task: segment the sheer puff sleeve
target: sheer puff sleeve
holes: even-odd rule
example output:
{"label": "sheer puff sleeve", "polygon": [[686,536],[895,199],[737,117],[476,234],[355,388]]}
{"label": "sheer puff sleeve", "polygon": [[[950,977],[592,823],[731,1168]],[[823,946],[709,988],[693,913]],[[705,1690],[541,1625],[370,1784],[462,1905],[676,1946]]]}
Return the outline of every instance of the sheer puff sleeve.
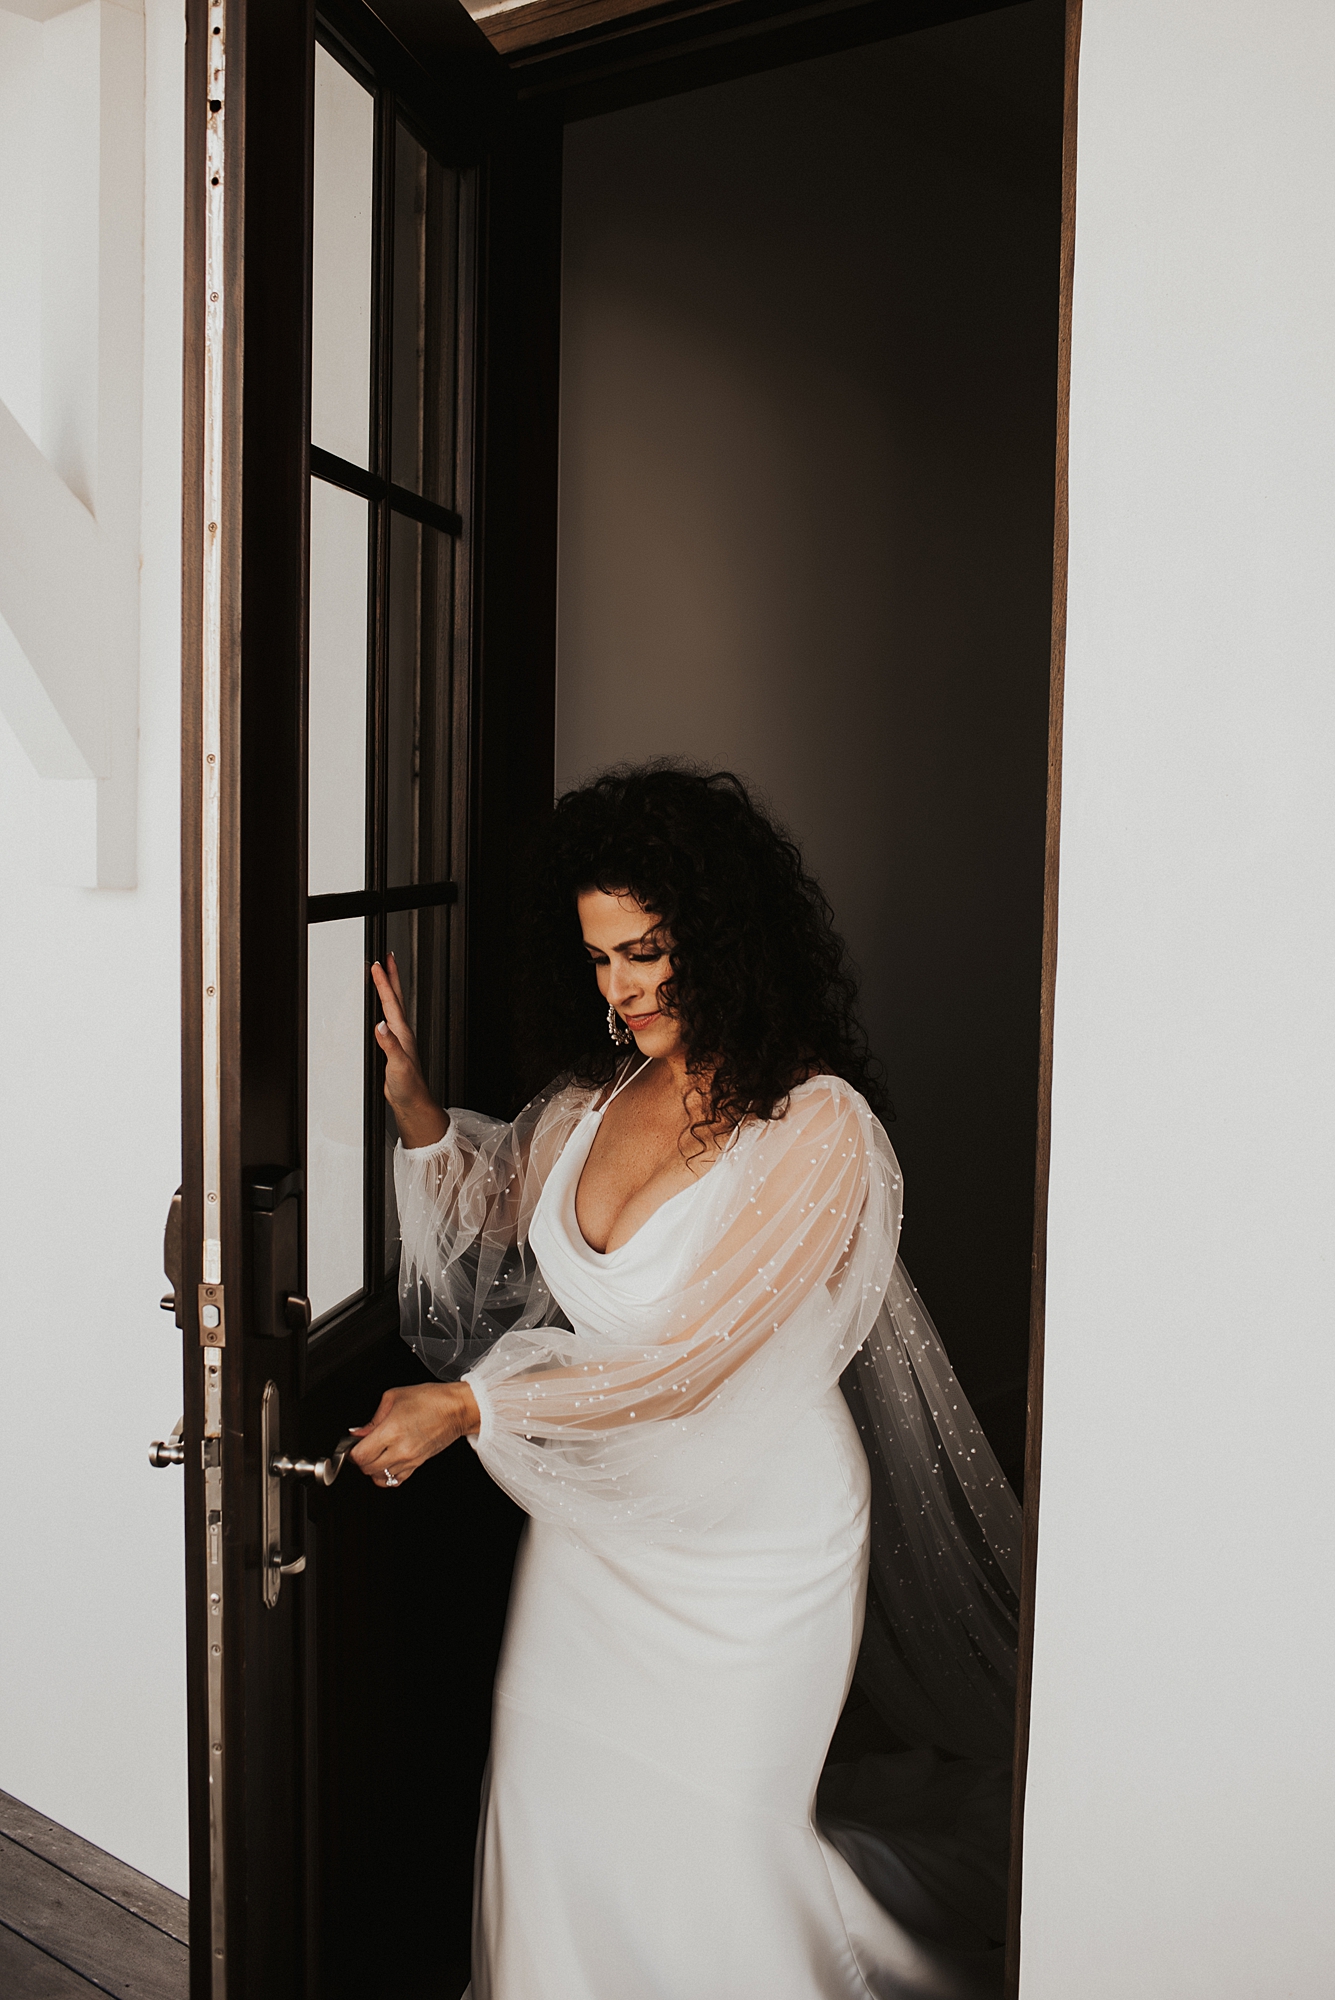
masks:
{"label": "sheer puff sleeve", "polygon": [[544,1180],[594,1093],[585,1087],[555,1085],[528,1105],[512,1124],[466,1110],[450,1109],[447,1134],[431,1147],[395,1150],[395,1182],[401,1240],[400,1291],[402,1332],[409,1344],[439,1377],[456,1377],[508,1331],[562,1319],[528,1245],[528,1229]]}
{"label": "sheer puff sleeve", "polygon": [[468,1375],[484,1417],[477,1446],[490,1474],[532,1515],[563,1521],[585,1536],[627,1530],[666,1539],[720,1517],[743,1487],[755,1462],[834,1385],[876,1320],[894,1269],[900,1212],[900,1176],[886,1137],[859,1095],[839,1079],[822,1076],[794,1089],[783,1117],[745,1124],[690,1201],[673,1285],[655,1299],[619,1299],[615,1331],[571,1333],[550,1313],[540,1325],[529,1314],[503,1332]]}

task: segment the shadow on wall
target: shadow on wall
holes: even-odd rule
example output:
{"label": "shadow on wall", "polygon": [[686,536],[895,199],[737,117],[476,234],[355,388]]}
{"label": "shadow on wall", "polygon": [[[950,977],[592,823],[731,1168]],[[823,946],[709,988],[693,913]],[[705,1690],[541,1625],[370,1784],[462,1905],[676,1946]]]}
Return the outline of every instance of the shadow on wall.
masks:
{"label": "shadow on wall", "polygon": [[892,1135],[907,1175],[906,1257],[1009,1471],[1019,1475],[1029,1291],[1052,542],[1062,46],[1061,5],[1032,4],[574,125],[566,149],[557,779],[562,788],[611,761],[676,752],[741,771],[801,838],[862,970],[867,1023],[900,1115]]}

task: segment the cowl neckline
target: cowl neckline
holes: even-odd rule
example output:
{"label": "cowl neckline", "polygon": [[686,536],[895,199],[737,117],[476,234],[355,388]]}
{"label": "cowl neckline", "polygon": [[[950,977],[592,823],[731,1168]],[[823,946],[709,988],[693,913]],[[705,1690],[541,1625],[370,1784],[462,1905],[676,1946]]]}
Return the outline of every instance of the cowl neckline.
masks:
{"label": "cowl neckline", "polygon": [[589,1244],[578,1222],[576,1203],[578,1187],[603,1117],[613,1100],[609,1096],[603,1103],[590,1105],[568,1142],[543,1194],[544,1200],[553,1182],[563,1181],[561,1206],[571,1247],[591,1261],[596,1268],[611,1268],[639,1243],[641,1239],[665,1213],[686,1197],[696,1194],[723,1162],[722,1157],[709,1172],[685,1187],[666,1197],[625,1241],[614,1249],[601,1251]]}

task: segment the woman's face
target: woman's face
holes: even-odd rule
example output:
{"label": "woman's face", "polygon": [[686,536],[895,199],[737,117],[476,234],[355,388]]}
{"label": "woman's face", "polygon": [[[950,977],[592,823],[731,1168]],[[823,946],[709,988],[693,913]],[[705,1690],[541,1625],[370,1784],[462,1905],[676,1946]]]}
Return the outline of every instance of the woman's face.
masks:
{"label": "woman's face", "polygon": [[578,896],[577,907],[584,944],[596,972],[599,991],[629,1028],[642,1055],[655,1058],[681,1057],[682,1040],[678,1021],[658,1006],[659,987],[670,980],[672,969],[665,942],[658,932],[658,918],[630,896],[589,889]]}

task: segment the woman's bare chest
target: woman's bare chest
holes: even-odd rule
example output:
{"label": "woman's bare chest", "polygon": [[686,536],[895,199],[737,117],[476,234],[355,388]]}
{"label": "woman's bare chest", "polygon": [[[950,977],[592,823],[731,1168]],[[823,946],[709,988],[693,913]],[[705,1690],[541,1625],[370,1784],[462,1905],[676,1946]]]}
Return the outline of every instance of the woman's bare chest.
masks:
{"label": "woman's bare chest", "polygon": [[640,1112],[638,1105],[613,1102],[597,1129],[576,1188],[575,1213],[580,1232],[591,1249],[604,1253],[616,1251],[632,1238],[660,1206],[696,1182],[714,1163],[713,1149],[702,1156],[688,1136],[679,1110],[675,1117]]}

